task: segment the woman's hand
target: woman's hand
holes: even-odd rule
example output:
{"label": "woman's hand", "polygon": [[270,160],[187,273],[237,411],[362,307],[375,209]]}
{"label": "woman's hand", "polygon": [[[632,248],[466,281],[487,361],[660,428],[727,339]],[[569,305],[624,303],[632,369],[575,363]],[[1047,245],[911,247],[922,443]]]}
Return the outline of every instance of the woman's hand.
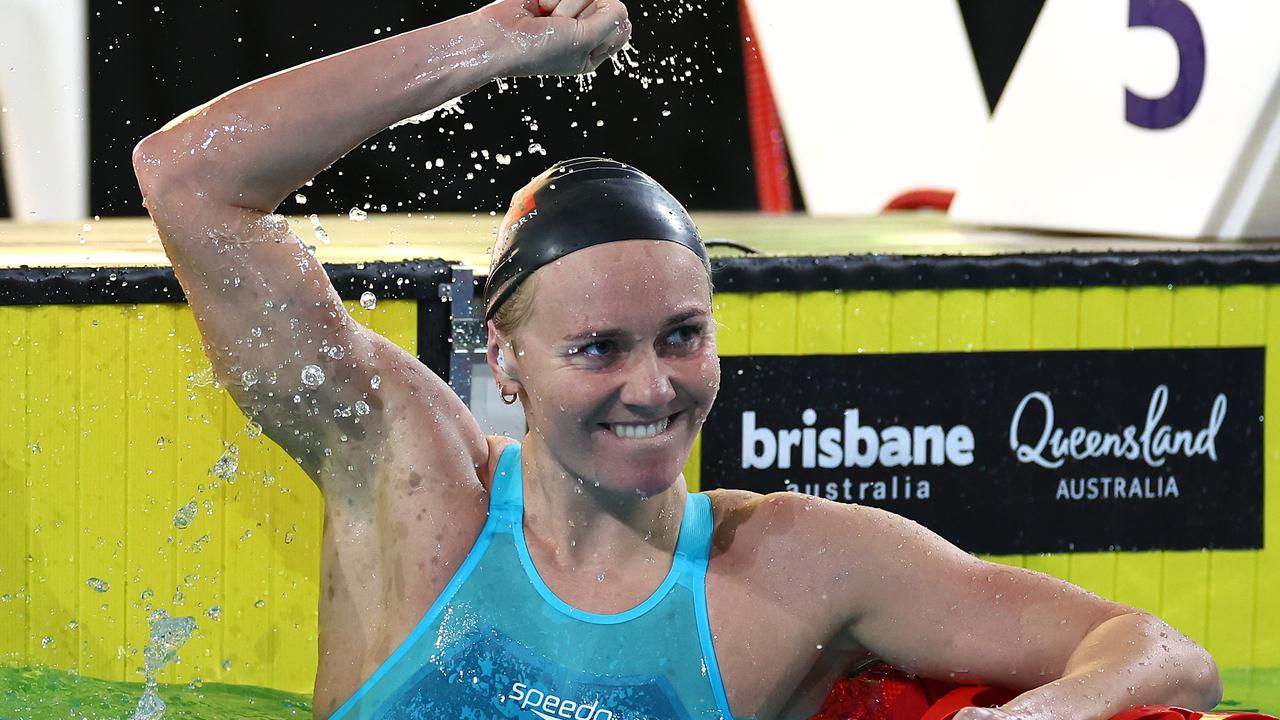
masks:
{"label": "woman's hand", "polygon": [[957,712],[954,716],[952,720],[1021,720],[1020,716],[1015,715],[999,708],[967,707]]}
{"label": "woman's hand", "polygon": [[630,39],[631,27],[625,5],[619,0],[498,0],[478,11],[476,15],[498,39],[495,44],[499,65],[505,68],[504,75],[510,77],[542,75],[572,76],[592,72],[607,59],[622,49]]}

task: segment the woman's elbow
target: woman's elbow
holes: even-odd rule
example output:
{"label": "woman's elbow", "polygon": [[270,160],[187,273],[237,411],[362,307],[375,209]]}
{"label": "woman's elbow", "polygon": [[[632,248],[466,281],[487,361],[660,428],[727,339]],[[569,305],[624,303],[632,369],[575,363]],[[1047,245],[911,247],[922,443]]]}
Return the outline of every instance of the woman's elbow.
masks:
{"label": "woman's elbow", "polygon": [[1189,665],[1193,668],[1191,680],[1196,702],[1192,709],[1204,711],[1210,710],[1215,707],[1221,702],[1223,695],[1223,687],[1221,677],[1216,662],[1208,651],[1198,645],[1196,656]]}

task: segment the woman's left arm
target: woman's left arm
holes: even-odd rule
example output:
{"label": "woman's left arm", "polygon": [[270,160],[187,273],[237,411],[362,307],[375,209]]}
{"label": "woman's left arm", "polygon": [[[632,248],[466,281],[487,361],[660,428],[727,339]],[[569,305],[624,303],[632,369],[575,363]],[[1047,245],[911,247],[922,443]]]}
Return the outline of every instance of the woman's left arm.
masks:
{"label": "woman's left arm", "polygon": [[1023,693],[998,709],[967,708],[955,720],[980,720],[991,717],[1104,719],[1133,706],[1151,703],[1167,704],[1207,711],[1221,700],[1222,688],[1216,665],[1207,651],[1155,616],[1128,608],[1124,613],[1107,618],[1087,632],[1070,654],[1059,679]]}
{"label": "woman's left arm", "polygon": [[858,643],[891,664],[931,677],[1026,690],[999,710],[967,709],[956,720],[1009,717],[1037,720],[1104,720],[1131,706],[1154,703],[1209,710],[1221,699],[1221,684],[1214,660],[1204,649],[1155,616],[1101,598],[1057,578],[1024,569],[987,562],[967,554],[915,522],[874,508],[822,503],[822,512],[806,514],[811,523],[804,533],[820,533],[829,551],[822,555],[835,597],[842,599],[847,613],[841,626]]}

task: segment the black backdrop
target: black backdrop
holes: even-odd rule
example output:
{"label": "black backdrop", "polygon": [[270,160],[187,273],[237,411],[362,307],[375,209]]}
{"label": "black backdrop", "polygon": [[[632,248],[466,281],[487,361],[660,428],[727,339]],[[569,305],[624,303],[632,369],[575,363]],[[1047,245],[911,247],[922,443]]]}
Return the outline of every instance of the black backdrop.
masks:
{"label": "black backdrop", "polygon": [[[341,212],[365,203],[395,211],[501,211],[511,191],[556,159],[584,154],[601,154],[637,164],[655,176],[693,209],[751,209],[757,207],[746,115],[739,25],[735,0],[633,0],[630,4],[642,66],[629,77],[616,77],[606,68],[589,94],[528,80],[500,95],[492,84],[464,102],[465,114],[390,131],[342,160],[306,190],[308,212]],[[446,18],[477,3],[382,1],[358,5],[285,1],[251,3],[244,1],[104,0],[90,4],[90,96],[91,208],[95,215],[135,215],[143,213],[129,166],[129,151],[139,139],[171,118],[240,83],[320,56]],[[1004,0],[958,0],[989,102],[994,106],[1043,2],[1010,3]],[[0,218],[9,215],[0,172]],[[423,169],[424,160],[444,159],[444,168]],[[533,141],[545,148],[546,156],[526,152]],[[495,153],[513,156],[510,164],[498,164]],[[643,86],[637,76],[664,80]],[[832,67],[813,69],[837,77]],[[470,153],[488,150],[489,159]]]}
{"label": "black backdrop", "polygon": [[[502,93],[493,83],[463,100],[464,113],[384,132],[316,178],[304,209],[286,201],[284,211],[343,212],[356,205],[388,206],[388,211],[503,211],[512,191],[557,159],[598,153],[638,165],[664,183],[678,198],[697,208],[754,208],[756,203],[745,112],[743,73],[736,3],[722,1],[699,4],[652,0],[632,3],[633,39],[642,67],[618,77],[607,63],[587,94],[575,82],[524,80]],[[128,161],[133,143],[171,118],[242,82],[312,59],[447,18],[478,3],[382,1],[366,3],[126,0],[91,4],[91,207],[97,215],[128,215],[142,212]],[[444,160],[443,168],[423,169],[424,161]],[[545,155],[527,151],[532,142],[542,145]],[[513,156],[509,164],[498,164],[496,153]]]}

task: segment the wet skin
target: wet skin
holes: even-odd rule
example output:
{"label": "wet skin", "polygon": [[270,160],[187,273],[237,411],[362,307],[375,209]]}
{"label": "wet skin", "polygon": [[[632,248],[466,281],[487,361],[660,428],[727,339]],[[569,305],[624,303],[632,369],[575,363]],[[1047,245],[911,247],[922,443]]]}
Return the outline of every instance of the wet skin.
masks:
{"label": "wet skin", "polygon": [[[687,492],[681,470],[718,389],[719,376],[707,275],[696,255],[674,243],[641,240],[611,243],[580,251],[536,272],[533,313],[511,339],[491,335],[491,359],[501,343],[505,349],[505,371],[492,364],[505,392],[520,394],[531,429],[524,441],[525,533],[534,563],[552,591],[571,605],[593,612],[616,613],[636,606],[655,590],[669,571]],[[422,477],[423,466],[440,465],[428,455],[450,439],[432,414],[430,427],[396,433],[406,438],[435,434],[435,443],[386,445],[371,515],[329,512],[321,618],[322,650],[315,705],[319,717],[337,707],[392,652],[422,616],[465,557],[486,518],[487,492],[505,438],[487,438],[485,462],[468,478]],[[781,551],[777,544],[756,544],[761,536],[793,528],[800,506],[793,502],[769,503],[751,492],[712,492],[718,527],[708,589],[712,627],[732,708],[743,717],[808,717],[837,674],[866,654],[857,644],[837,637],[840,615],[806,610],[817,577],[799,579],[759,550]],[[617,424],[643,424],[670,419],[664,431],[649,438],[622,438],[610,428]],[[406,406],[397,423],[414,424],[418,415]],[[814,550],[792,550],[776,556],[800,559]]]}
{"label": "wet skin", "polygon": [[[428,609],[465,557],[485,521],[494,466],[507,439],[486,437],[459,397],[415,358],[351,318],[316,258],[274,211],[288,195],[371,135],[503,76],[582,73],[619,50],[631,34],[625,8],[616,0],[498,0],[471,14],[383,40],[247,84],[177,119],[140,143],[132,157],[142,193],[195,316],[213,369],[240,407],[313,478],[325,497],[315,714],[325,718],[384,661]],[[889,661],[931,676],[1033,689],[1003,707],[1021,717],[1102,720],[1120,704],[1161,703],[1208,708],[1221,694],[1213,662],[1203,650],[1152,616],[1098,598],[1056,579],[974,559],[912,522],[869,508],[844,506],[799,495],[714,492],[714,547],[707,578],[708,613],[730,707],[739,718],[804,718],[813,712],[835,675],[870,649]],[[685,329],[708,315],[705,278],[693,255],[669,243],[629,241],[583,251],[535,274],[540,290],[535,316],[513,339],[504,385],[522,397],[533,431],[526,439],[526,536],[538,573],[563,600],[587,611],[618,613],[650,595],[668,571],[686,491],[679,471],[715,393],[714,328]],[[619,438],[608,426],[671,419],[656,439]],[[569,354],[566,337],[613,328],[616,336],[581,339]],[[321,367],[326,380],[318,386],[300,380],[306,365]],[[357,402],[368,404],[369,414],[351,413]],[[956,720],[985,717],[971,708]]]}

